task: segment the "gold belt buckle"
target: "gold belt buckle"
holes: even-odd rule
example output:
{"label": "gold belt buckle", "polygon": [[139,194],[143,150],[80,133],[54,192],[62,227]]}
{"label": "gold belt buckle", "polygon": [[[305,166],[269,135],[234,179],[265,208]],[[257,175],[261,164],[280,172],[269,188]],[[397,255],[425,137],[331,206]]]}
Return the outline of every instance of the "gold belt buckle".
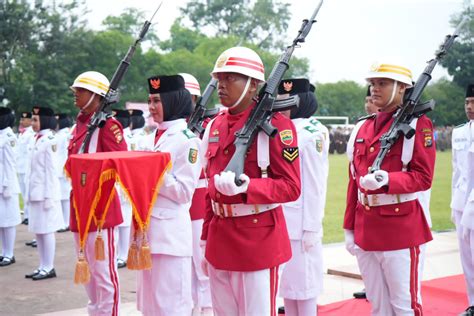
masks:
{"label": "gold belt buckle", "polygon": [[372,206],[377,206],[379,203],[378,199],[378,195],[377,194],[373,194],[375,195],[372,195]]}
{"label": "gold belt buckle", "polygon": [[368,197],[366,193],[363,193],[363,202],[365,207],[365,211],[366,209],[367,211],[371,209],[370,208]]}

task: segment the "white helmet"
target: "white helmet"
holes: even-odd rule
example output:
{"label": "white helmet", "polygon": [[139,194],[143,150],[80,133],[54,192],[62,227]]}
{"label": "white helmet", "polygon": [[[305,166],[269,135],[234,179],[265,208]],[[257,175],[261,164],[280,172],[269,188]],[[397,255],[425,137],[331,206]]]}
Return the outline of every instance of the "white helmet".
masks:
{"label": "white helmet", "polygon": [[191,95],[201,96],[200,87],[199,83],[196,78],[192,75],[187,73],[179,73],[180,76],[183,77],[183,78],[185,82],[185,88],[189,91]]}
{"label": "white helmet", "polygon": [[108,79],[102,74],[98,72],[94,71],[88,71],[79,75],[75,80],[73,84],[70,88],[73,90],[76,88],[83,88],[88,90],[99,95],[104,96],[106,95],[109,89],[110,84]]}
{"label": "white helmet", "polygon": [[372,65],[368,74],[366,77],[366,81],[372,78],[387,78],[395,80],[406,84],[408,88],[412,87],[412,72],[407,68],[394,63],[381,63],[377,62]]}
{"label": "white helmet", "polygon": [[246,47],[234,47],[222,52],[215,64],[214,68],[211,74],[212,75],[223,72],[229,72],[238,73],[261,81],[265,81],[265,72],[263,62],[256,52]]}

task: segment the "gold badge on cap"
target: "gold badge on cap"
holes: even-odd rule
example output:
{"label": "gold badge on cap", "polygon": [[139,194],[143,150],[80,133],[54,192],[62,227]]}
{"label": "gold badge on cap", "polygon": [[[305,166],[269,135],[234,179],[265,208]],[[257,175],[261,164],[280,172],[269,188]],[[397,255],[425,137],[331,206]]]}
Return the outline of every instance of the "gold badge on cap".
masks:
{"label": "gold badge on cap", "polygon": [[38,108],[33,108],[33,112],[36,116],[38,114],[40,109]]}
{"label": "gold badge on cap", "polygon": [[150,79],[150,84],[152,87],[152,88],[156,90],[159,89],[161,84],[160,79]]}
{"label": "gold badge on cap", "polygon": [[220,56],[216,63],[216,67],[219,68],[220,68],[225,65],[225,64],[227,60],[227,56],[223,55],[221,56]]}

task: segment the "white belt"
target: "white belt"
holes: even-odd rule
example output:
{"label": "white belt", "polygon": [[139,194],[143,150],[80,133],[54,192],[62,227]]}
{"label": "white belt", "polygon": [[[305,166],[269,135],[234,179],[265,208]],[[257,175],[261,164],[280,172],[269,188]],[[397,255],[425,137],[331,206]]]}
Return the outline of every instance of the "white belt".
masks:
{"label": "white belt", "polygon": [[196,189],[203,188],[207,188],[207,180],[205,179],[199,179],[197,184]]}
{"label": "white belt", "polygon": [[216,202],[211,199],[211,203],[213,211],[217,216],[224,217],[237,217],[257,214],[277,208],[281,204],[224,204]]}
{"label": "white belt", "polygon": [[373,194],[369,195],[365,194],[358,189],[358,198],[359,202],[365,206],[370,206],[368,207],[377,206],[397,204],[410,201],[417,199],[417,193],[399,194]]}

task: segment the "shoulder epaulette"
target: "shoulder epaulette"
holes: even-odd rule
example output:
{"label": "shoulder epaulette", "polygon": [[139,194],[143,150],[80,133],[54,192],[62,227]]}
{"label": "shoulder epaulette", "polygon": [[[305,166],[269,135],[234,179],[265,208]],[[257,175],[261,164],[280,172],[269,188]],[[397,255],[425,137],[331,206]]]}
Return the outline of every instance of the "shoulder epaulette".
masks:
{"label": "shoulder epaulette", "polygon": [[466,125],[468,123],[466,122],[464,123],[463,123],[454,127],[454,128],[458,128]]}
{"label": "shoulder epaulette", "polygon": [[374,113],[372,114],[371,114],[364,116],[361,117],[357,120],[358,122],[363,120],[375,118],[376,114]]}
{"label": "shoulder epaulette", "polygon": [[195,138],[197,137],[192,131],[188,129],[185,129],[182,131],[185,136],[189,139]]}

